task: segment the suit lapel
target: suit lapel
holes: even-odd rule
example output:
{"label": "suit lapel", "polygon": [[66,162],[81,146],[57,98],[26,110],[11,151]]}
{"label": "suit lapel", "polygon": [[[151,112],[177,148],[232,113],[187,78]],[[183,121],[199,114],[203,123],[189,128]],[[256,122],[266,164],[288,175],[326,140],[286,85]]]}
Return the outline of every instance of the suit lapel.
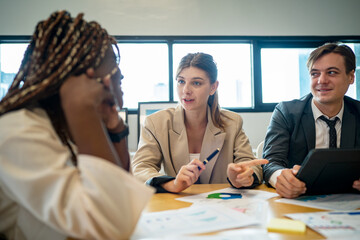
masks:
{"label": "suit lapel", "polygon": [[311,109],[311,102],[312,100],[310,99],[307,104],[304,110],[304,113],[301,119],[301,123],[303,128],[303,130],[305,137],[307,149],[308,152],[311,149],[315,148],[315,123],[313,113]]}
{"label": "suit lapel", "polygon": [[[212,121],[211,117],[210,108],[208,108],[207,117],[208,115],[208,122],[203,141],[200,156],[200,160],[202,161],[208,157],[212,152],[218,148],[221,150],[224,143],[224,138],[225,140],[226,133],[221,131],[222,130],[216,127],[215,127]],[[201,173],[200,178],[200,182],[203,183],[209,183],[215,164],[218,159],[219,154],[217,154],[213,159],[206,164],[206,168],[204,172]]]}
{"label": "suit lapel", "polygon": [[170,146],[170,154],[172,154],[171,158],[172,160],[174,171],[177,174],[182,166],[188,164],[189,162],[189,154],[187,136],[185,127],[184,123],[184,119],[183,110],[180,104],[176,107],[174,114],[173,127],[173,128],[169,130]]}
{"label": "suit lapel", "polygon": [[352,148],[354,147],[356,131],[354,130],[355,128],[356,122],[355,115],[350,112],[347,106],[344,101],[344,111],[342,121],[341,135],[340,146],[342,148]]}

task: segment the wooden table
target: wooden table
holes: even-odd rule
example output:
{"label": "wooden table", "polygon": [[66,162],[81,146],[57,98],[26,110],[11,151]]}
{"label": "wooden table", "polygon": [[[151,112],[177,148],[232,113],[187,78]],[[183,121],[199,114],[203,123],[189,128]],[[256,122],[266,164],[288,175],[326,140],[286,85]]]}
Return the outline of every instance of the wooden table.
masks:
{"label": "wooden table", "polygon": [[[188,207],[192,205],[191,203],[175,200],[177,198],[197,194],[203,193],[225,188],[230,187],[229,184],[195,184],[184,191],[178,194],[164,193],[155,194],[150,201],[147,206],[145,210],[147,212],[154,212],[166,210],[170,210]],[[268,221],[275,217],[283,217],[284,214],[293,213],[315,212],[323,210],[300,206],[276,202],[274,201],[281,197],[276,197],[268,200],[269,206],[267,215]],[[305,239],[325,239],[324,237],[311,229],[307,227],[305,234],[295,234],[275,233],[269,232],[269,237],[272,239],[277,239],[281,240],[286,239],[296,240]],[[257,189],[266,191],[275,192],[275,189],[269,188],[264,184],[254,189]],[[260,228],[259,227],[252,227],[247,228]]]}

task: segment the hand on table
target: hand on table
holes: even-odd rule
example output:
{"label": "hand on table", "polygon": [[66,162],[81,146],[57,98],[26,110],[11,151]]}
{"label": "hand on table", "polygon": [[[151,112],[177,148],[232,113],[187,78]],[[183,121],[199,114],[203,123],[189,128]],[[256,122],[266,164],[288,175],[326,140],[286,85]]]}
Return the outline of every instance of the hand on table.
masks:
{"label": "hand on table", "polygon": [[247,187],[252,185],[254,180],[253,174],[254,172],[251,166],[266,164],[268,163],[268,160],[264,159],[257,159],[255,160],[248,161],[237,163],[230,163],[228,166],[227,171],[227,175],[233,186],[237,187],[238,188],[243,187]]}
{"label": "hand on table", "polygon": [[281,197],[290,198],[295,198],[306,192],[306,188],[305,183],[296,178],[296,175],[301,166],[300,165],[296,165],[291,169],[286,169],[282,170],[281,174],[277,177],[276,187],[276,191]]}

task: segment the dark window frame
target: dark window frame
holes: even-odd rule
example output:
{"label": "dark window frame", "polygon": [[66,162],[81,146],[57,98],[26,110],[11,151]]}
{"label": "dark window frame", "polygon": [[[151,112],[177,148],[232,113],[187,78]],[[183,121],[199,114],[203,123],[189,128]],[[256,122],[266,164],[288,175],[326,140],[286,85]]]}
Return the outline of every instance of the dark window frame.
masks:
{"label": "dark window frame", "polygon": [[[251,45],[252,67],[252,97],[253,107],[245,108],[226,108],[236,112],[272,112],[277,103],[263,103],[262,98],[261,62],[261,49],[266,48],[315,48],[327,42],[358,43],[360,43],[360,36],[114,36],[118,43],[165,43],[168,45],[169,55],[169,62],[168,66],[169,70],[169,102],[174,102],[173,87],[174,89],[173,78],[173,44],[180,43],[187,43],[191,44],[198,43],[248,43]],[[29,43],[31,36],[19,36],[0,36],[0,43]],[[128,109],[128,114],[138,114],[138,109]]]}

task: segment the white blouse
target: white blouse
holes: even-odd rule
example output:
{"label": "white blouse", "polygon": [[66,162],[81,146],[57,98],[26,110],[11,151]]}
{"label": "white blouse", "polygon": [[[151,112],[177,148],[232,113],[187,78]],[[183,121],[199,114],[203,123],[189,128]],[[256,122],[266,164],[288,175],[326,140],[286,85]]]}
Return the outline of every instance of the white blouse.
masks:
{"label": "white blouse", "polygon": [[189,156],[189,161],[190,159],[189,163],[190,162],[194,159],[199,159],[200,161],[200,153],[190,153]]}

